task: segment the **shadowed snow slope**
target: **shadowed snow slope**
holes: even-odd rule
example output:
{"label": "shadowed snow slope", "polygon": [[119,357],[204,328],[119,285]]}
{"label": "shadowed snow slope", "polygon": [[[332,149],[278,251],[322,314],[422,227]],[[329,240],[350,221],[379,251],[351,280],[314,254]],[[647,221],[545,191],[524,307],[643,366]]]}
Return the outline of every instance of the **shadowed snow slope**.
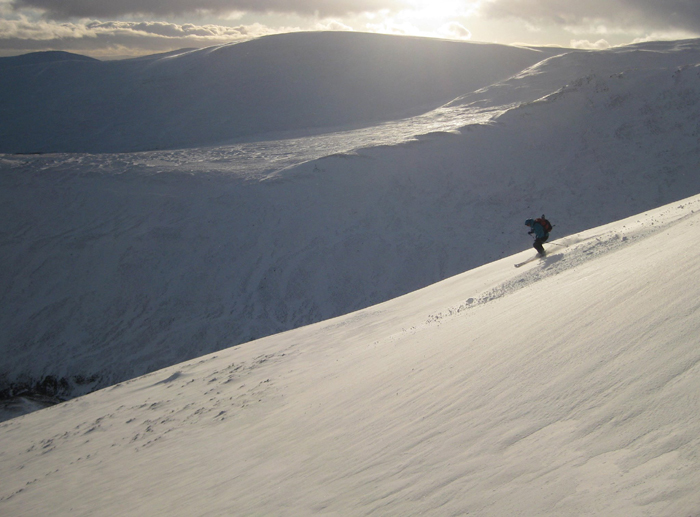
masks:
{"label": "shadowed snow slope", "polygon": [[[604,52],[578,52],[551,58],[507,80],[460,97],[452,107],[405,123],[433,129],[442,117],[461,118],[471,103],[503,113],[488,124],[473,124],[467,116],[461,131],[433,133],[397,145],[387,125],[336,134],[334,148],[315,137],[233,146],[162,152],[98,155],[0,156],[0,384],[0,391],[30,386],[49,377],[65,396],[84,393],[220,349],[372,306],[531,246],[523,220],[545,213],[555,222],[554,238],[569,235],[700,192],[698,129],[700,110],[699,41],[622,48]],[[388,137],[395,145],[367,147]],[[233,51],[236,47],[210,50],[210,54]],[[284,155],[283,167],[274,160]]]}
{"label": "shadowed snow slope", "polygon": [[477,515],[484,516],[611,515],[668,517],[698,513],[700,477],[700,294],[698,248],[700,237],[700,197],[695,197],[553,242],[548,257],[517,270],[512,266],[532,253],[524,252],[486,265],[377,306],[180,364],[0,425],[0,512],[4,515]]}
{"label": "shadowed snow slope", "polygon": [[118,152],[206,145],[242,137],[259,137],[262,133],[326,128],[350,124],[367,124],[427,111],[466,93],[504,79],[556,52],[513,47],[371,34],[331,32],[283,34],[242,43],[120,61],[103,62],[63,53],[0,59],[0,113],[0,152]]}

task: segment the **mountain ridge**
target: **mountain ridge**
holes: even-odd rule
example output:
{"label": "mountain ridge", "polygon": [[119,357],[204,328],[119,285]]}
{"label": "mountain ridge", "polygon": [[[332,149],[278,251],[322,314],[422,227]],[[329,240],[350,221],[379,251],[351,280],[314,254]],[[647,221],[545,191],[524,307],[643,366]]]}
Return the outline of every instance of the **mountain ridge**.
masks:
{"label": "mountain ridge", "polygon": [[0,123],[0,153],[70,152],[127,152],[211,145],[242,138],[259,137],[269,132],[331,128],[353,125],[371,125],[428,111],[462,94],[509,76],[541,59],[545,52],[499,45],[355,33],[318,32],[269,36],[235,44],[120,61],[65,61],[29,65],[0,76],[0,86],[6,94],[0,101],[4,116]]}

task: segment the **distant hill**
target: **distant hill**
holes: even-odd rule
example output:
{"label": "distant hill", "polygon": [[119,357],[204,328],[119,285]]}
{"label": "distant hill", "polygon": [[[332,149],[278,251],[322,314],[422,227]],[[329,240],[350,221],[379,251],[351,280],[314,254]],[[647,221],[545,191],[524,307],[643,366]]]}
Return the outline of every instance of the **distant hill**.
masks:
{"label": "distant hill", "polygon": [[506,78],[543,59],[547,52],[517,47],[357,33],[323,32],[269,36],[243,43],[150,56],[145,58],[106,62],[62,52],[38,53],[0,60],[0,111],[0,153],[72,152],[121,152],[209,145],[237,138],[258,138],[269,132],[324,129],[350,125],[365,125],[427,111],[460,96]]}
{"label": "distant hill", "polygon": [[18,56],[4,57],[0,57],[0,67],[4,72],[17,73],[17,71],[12,70],[12,67],[32,65],[42,65],[61,62],[72,61],[99,62],[99,60],[87,56],[61,51],[42,51]]}

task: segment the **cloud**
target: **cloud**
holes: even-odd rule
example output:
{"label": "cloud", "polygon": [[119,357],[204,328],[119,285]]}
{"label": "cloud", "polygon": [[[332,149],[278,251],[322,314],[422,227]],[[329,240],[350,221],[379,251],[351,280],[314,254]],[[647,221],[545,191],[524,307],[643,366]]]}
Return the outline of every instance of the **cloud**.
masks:
{"label": "cloud", "polygon": [[670,41],[688,39],[696,38],[698,33],[692,33],[678,30],[680,31],[658,31],[647,33],[643,36],[635,39],[630,43],[643,43],[651,41],[656,41],[663,40]]}
{"label": "cloud", "polygon": [[452,39],[467,40],[471,39],[472,35],[470,31],[461,24],[457,22],[451,22],[444,25],[438,29],[438,34],[446,38]]}
{"label": "cloud", "polygon": [[315,30],[326,31],[353,31],[353,28],[345,24],[339,20],[332,19],[330,20],[319,21],[315,26]]}
{"label": "cloud", "polygon": [[629,29],[652,30],[682,30],[700,34],[700,2],[684,0],[588,0],[584,2],[579,0],[487,0],[482,5],[481,14],[493,18],[516,18],[535,24],[546,24],[573,27],[603,25]]}
{"label": "cloud", "polygon": [[277,13],[290,13],[309,16],[319,16],[323,17],[340,16],[355,13],[401,9],[406,7],[406,3],[401,0],[166,0],[11,0],[11,4],[15,10],[28,9],[36,9],[44,12],[46,16],[52,19],[63,19],[93,17],[118,17],[132,15],[175,16],[197,13],[212,13],[222,15],[234,12]]}
{"label": "cloud", "polygon": [[591,42],[588,40],[572,40],[570,44],[571,48],[582,49],[599,50],[603,50],[611,48],[610,43],[604,39],[601,39],[595,42]]}
{"label": "cloud", "polygon": [[196,48],[243,41],[270,34],[301,30],[293,27],[274,29],[259,24],[241,25],[234,27],[211,25],[178,24],[163,22],[133,22],[88,20],[77,23],[62,23],[30,20],[23,15],[14,20],[0,19],[0,53],[7,55],[49,49],[85,53],[97,57],[112,56],[116,54],[122,57],[134,56],[185,48]]}
{"label": "cloud", "polygon": [[412,25],[407,23],[398,23],[393,20],[383,20],[376,23],[368,23],[364,26],[368,32],[374,32],[383,34],[398,35],[409,35],[414,36],[419,35],[420,31]]}

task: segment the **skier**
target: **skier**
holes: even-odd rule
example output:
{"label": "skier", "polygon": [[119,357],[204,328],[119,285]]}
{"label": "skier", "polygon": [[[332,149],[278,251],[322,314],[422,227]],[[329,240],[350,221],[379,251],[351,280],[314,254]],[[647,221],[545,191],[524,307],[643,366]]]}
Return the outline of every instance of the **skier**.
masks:
{"label": "skier", "polygon": [[527,233],[535,236],[535,240],[533,246],[537,251],[540,256],[544,256],[546,253],[542,245],[549,237],[549,232],[552,228],[552,226],[543,214],[541,218],[535,219],[527,219],[524,224],[532,229]]}

